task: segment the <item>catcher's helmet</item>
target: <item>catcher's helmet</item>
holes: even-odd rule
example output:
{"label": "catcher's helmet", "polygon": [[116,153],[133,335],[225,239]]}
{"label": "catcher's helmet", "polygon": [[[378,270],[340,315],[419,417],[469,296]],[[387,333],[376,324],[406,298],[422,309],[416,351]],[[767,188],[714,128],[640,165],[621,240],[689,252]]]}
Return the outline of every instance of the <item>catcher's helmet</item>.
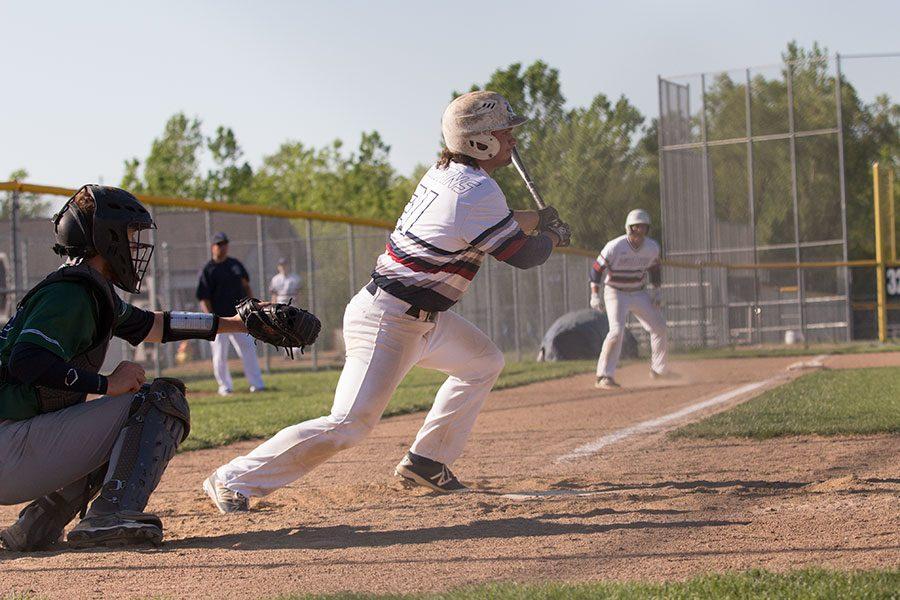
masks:
{"label": "catcher's helmet", "polygon": [[494,157],[500,149],[500,142],[490,132],[519,126],[526,122],[527,118],[515,114],[507,100],[500,94],[488,91],[476,91],[464,94],[453,100],[443,113],[442,122],[442,133],[446,147],[452,152],[465,155],[480,160],[487,160]]}
{"label": "catcher's helmet", "polygon": [[[141,231],[149,229],[155,229],[156,225],[146,208],[131,193],[118,188],[89,184],[78,190],[52,219],[55,227],[56,243],[53,248],[56,253],[71,258],[90,258],[97,255],[104,257],[110,265],[113,283],[122,290],[131,293],[138,293],[153,251],[153,243],[141,242]],[[83,191],[90,195],[94,202],[94,211],[85,211],[73,201]]]}
{"label": "catcher's helmet", "polygon": [[625,227],[626,233],[630,233],[630,228],[632,225],[643,224],[649,228],[651,224],[651,219],[649,214],[646,210],[640,209],[635,209],[630,211],[627,217]]}

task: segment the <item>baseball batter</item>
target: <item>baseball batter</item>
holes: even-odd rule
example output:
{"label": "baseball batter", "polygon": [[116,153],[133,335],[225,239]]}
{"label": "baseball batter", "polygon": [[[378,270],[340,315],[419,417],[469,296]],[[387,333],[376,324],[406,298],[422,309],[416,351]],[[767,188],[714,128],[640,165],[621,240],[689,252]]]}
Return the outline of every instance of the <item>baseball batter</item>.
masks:
{"label": "baseball batter", "polygon": [[[30,290],[17,306],[17,311],[0,332],[0,505],[30,501],[14,524],[0,531],[0,546],[17,551],[45,550],[60,539],[65,527],[81,510],[83,518],[67,537],[73,546],[122,545],[161,541],[163,533],[160,517],[143,511],[172,455],[188,434],[191,421],[183,383],[163,377],[147,384],[142,366],[123,360],[109,376],[98,374],[112,336],[120,337],[132,344],[210,338],[218,332],[247,331],[238,317],[220,319],[208,313],[148,312],[120,300],[113,285],[129,293],[138,293],[154,246],[141,237],[156,226],[148,211],[128,192],[115,188],[86,184],[55,215],[56,252],[67,257],[67,263]],[[101,397],[86,402],[89,393]]]}
{"label": "baseball batter", "polygon": [[[650,333],[651,351],[651,375],[655,377],[667,376],[667,332],[666,323],[660,307],[661,270],[659,244],[648,237],[651,222],[649,214],[645,210],[635,209],[628,214],[625,228],[626,234],[608,242],[593,265],[590,277],[591,298],[590,306],[597,310],[605,310],[608,318],[609,328],[598,362],[596,387],[603,389],[614,389],[620,387],[613,378],[620,356],[628,314],[633,312],[646,331]],[[653,287],[648,290],[646,286],[648,278]],[[600,294],[601,284],[604,288],[602,300]]]}
{"label": "baseball batter", "polygon": [[[569,230],[551,207],[540,211],[510,211],[503,193],[490,174],[509,163],[516,141],[512,130],[527,120],[515,114],[501,94],[483,91],[464,94],[452,102],[443,114],[442,131],[446,147],[437,163],[425,174],[398,220],[384,252],[378,259],[370,282],[348,303],[342,327],[347,356],[329,415],[288,427],[250,452],[218,468],[204,483],[204,489],[222,513],[248,510],[248,498],[265,495],[301,477],[339,451],[359,443],[375,427],[397,386],[414,365],[440,371],[448,375],[411,447],[394,472],[409,481],[443,493],[466,491],[449,467],[461,453],[483,403],[504,365],[504,355],[482,331],[449,309],[461,299],[487,254],[521,269],[532,268],[546,261],[555,245],[568,242]],[[537,228],[537,236],[526,235]]]}

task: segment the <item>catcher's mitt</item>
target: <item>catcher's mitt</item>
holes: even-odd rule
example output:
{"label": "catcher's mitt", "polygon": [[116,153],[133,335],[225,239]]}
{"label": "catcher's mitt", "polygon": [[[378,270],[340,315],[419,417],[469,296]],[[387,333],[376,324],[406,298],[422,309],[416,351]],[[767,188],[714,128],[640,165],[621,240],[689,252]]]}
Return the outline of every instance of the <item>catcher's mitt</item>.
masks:
{"label": "catcher's mitt", "polygon": [[249,334],[256,339],[285,349],[287,355],[294,359],[293,348],[300,348],[302,354],[304,347],[314,343],[321,329],[321,324],[318,318],[310,312],[288,304],[280,303],[263,304],[256,298],[246,298],[236,305],[237,313],[245,325]]}

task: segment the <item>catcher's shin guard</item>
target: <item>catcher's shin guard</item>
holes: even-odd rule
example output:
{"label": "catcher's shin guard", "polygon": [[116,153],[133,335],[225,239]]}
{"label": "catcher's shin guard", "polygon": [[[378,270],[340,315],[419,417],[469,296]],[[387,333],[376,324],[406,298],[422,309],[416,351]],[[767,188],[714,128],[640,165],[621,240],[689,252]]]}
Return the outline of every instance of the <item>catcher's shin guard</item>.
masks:
{"label": "catcher's shin guard", "polygon": [[121,512],[138,513],[142,512],[179,444],[187,437],[190,427],[190,416],[183,383],[177,379],[157,378],[150,384],[143,387],[135,396],[135,408],[119,435],[111,454],[109,468],[99,496],[92,505],[87,516],[94,517]]}
{"label": "catcher's shin guard", "polygon": [[17,520],[14,524],[0,532],[0,545],[11,551],[24,552],[43,550],[48,548],[61,539],[64,528],[90,501],[98,493],[108,466],[105,464],[93,472],[55,492],[42,497],[30,503],[21,511]]}

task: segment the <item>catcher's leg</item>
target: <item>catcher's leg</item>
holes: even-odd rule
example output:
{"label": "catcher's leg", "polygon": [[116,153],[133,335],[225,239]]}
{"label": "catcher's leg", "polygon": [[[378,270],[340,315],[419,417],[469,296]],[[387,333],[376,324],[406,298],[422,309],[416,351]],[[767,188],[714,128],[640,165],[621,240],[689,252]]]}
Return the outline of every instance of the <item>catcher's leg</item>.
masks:
{"label": "catcher's leg", "polygon": [[407,304],[381,296],[380,302],[363,289],[351,302],[345,311],[343,332],[346,350],[346,361],[337,386],[331,414],[285,428],[246,455],[238,457],[218,469],[214,475],[227,489],[247,497],[265,495],[299,478],[338,452],[359,443],[377,423],[397,386],[418,359],[424,346],[424,335],[435,325],[412,320],[399,309]]}
{"label": "catcher's leg", "polygon": [[11,504],[37,498],[22,510],[16,522],[0,532],[0,543],[9,550],[26,551],[45,549],[60,539],[64,528],[98,491],[113,444],[128,415],[131,400],[129,396],[106,397],[22,421],[0,422],[0,503]]}
{"label": "catcher's leg", "polygon": [[648,294],[642,293],[637,296],[632,304],[631,309],[644,329],[650,334],[651,354],[651,368],[656,374],[663,375],[667,373],[667,327],[665,319],[660,308],[653,303]]}
{"label": "catcher's leg", "polygon": [[597,371],[597,377],[612,377],[617,367],[620,356],[625,333],[625,328],[629,307],[627,292],[621,292],[607,285],[604,290],[604,298],[609,326],[609,330],[604,342],[598,362]]}
{"label": "catcher's leg", "polygon": [[64,529],[98,492],[108,466],[103,465],[87,476],[72,483],[57,491],[41,497],[27,505],[20,513],[16,522],[0,532],[0,546],[12,551],[27,552],[47,549],[61,539]]}
{"label": "catcher's leg", "polygon": [[264,386],[255,344],[253,338],[248,334],[237,334],[231,334],[231,341],[239,357],[241,358],[245,375],[248,381],[249,386],[256,391],[263,390]]}
{"label": "catcher's leg", "polygon": [[483,404],[504,366],[504,356],[491,339],[474,325],[456,313],[446,312],[438,316],[435,330],[430,337],[422,358],[417,365],[445,373],[449,376],[437,393],[434,403],[410,450],[414,454],[445,465],[451,465],[461,453]]}
{"label": "catcher's leg", "polygon": [[158,484],[163,472],[178,446],[187,437],[190,426],[190,416],[183,383],[175,379],[159,378],[142,388],[134,397],[135,408],[119,435],[110,457],[110,464],[99,496],[93,503],[85,518],[67,535],[70,544],[80,547],[100,545],[124,545],[149,541],[157,544],[162,538],[162,523],[156,515],[143,512],[151,494]]}

